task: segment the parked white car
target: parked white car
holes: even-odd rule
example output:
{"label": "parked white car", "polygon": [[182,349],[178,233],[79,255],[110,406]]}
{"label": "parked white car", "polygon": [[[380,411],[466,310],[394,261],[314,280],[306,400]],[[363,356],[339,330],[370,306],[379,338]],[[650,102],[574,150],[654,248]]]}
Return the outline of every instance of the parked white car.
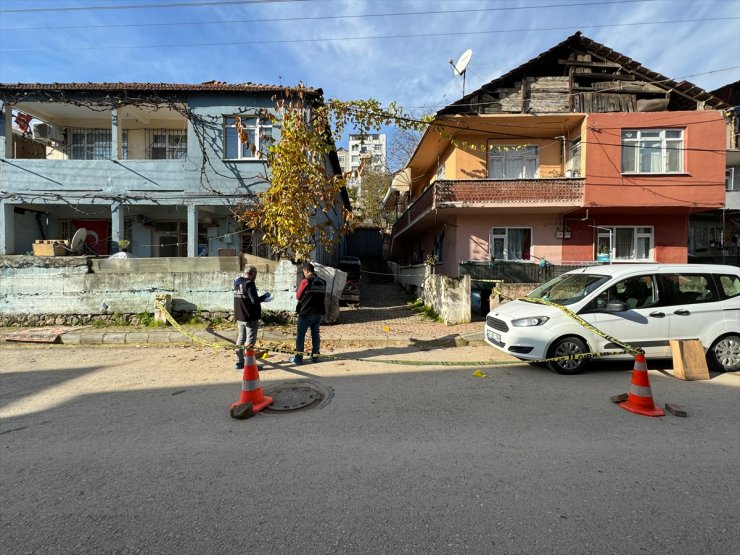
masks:
{"label": "parked white car", "polygon": [[[620,264],[587,267],[563,274],[538,287],[524,298],[541,299],[564,306],[601,331],[636,348],[642,348],[648,358],[667,358],[671,356],[669,339],[700,339],[705,350],[708,363],[712,369],[719,371],[740,371],[740,268],[726,265],[656,264]],[[557,307],[516,300],[501,305],[488,313],[485,326],[485,339],[492,346],[506,353],[527,361],[584,353],[619,352],[622,348],[587,329]],[[550,369],[563,374],[577,374],[589,364],[588,358],[548,362]],[[604,358],[629,357],[629,355],[610,355]]]}

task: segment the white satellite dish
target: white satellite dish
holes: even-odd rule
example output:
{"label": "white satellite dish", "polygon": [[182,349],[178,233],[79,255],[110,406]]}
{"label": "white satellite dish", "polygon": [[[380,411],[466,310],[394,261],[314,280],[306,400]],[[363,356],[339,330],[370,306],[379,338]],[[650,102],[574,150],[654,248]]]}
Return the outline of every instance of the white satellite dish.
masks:
{"label": "white satellite dish", "polygon": [[79,251],[85,241],[87,236],[87,232],[86,228],[79,228],[75,233],[72,239],[70,246],[70,250],[76,253]]}
{"label": "white satellite dish", "polygon": [[469,63],[471,59],[473,53],[472,49],[467,49],[460,57],[455,65],[451,59],[449,62],[453,68],[453,73],[458,76],[463,76],[463,84],[462,91],[463,97],[465,94],[465,86],[466,70]]}
{"label": "white satellite dish", "polygon": [[[456,75],[460,76],[464,74],[469,63],[471,59],[473,53],[472,49],[467,49],[459,58],[456,64],[453,64],[453,69]],[[452,63],[451,59],[449,63]]]}

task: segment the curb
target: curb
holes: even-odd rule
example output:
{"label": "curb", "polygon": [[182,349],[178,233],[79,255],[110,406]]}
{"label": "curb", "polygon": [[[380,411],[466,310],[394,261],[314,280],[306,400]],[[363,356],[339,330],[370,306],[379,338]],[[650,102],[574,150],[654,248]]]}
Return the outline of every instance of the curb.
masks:
{"label": "curb", "polygon": [[[174,330],[148,331],[130,331],[81,330],[62,333],[57,342],[66,345],[94,346],[99,345],[113,346],[130,345],[198,345],[196,341]],[[416,347],[420,349],[431,348],[474,346],[485,345],[481,333],[463,335],[447,336],[441,338],[427,337],[361,336],[351,335],[336,337],[322,337],[322,343],[340,346],[363,346],[379,348],[390,347]],[[294,343],[295,335],[278,333],[267,330],[260,330],[258,337],[264,341]],[[199,339],[210,342],[227,340],[234,341],[229,331],[223,338],[205,331],[197,331],[192,334]],[[33,342],[27,341],[10,341],[5,334],[0,336],[0,344],[28,344]],[[35,342],[32,344],[42,344],[46,342]]]}

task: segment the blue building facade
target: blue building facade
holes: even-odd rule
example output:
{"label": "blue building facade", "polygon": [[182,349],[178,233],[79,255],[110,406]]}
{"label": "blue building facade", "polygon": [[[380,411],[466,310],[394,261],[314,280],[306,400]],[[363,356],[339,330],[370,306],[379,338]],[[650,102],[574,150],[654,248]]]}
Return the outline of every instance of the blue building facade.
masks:
{"label": "blue building facade", "polygon": [[[85,229],[85,253],[106,255],[118,250],[120,240],[129,240],[132,254],[139,257],[215,256],[242,252],[270,258],[270,248],[260,241],[260,232],[245,228],[236,215],[269,186],[268,169],[261,154],[280,137],[280,130],[267,115],[274,110],[276,95],[303,94],[310,104],[322,101],[322,90],[261,85],[212,82],[197,84],[116,83],[0,84],[0,227],[0,255],[31,253],[35,240],[70,240],[79,229]],[[336,252],[314,252],[314,259],[325,264],[334,264]],[[338,229],[342,218],[342,201],[328,212]],[[327,158],[327,171],[333,174],[341,172],[335,155]],[[237,132],[237,117],[247,135]]]}

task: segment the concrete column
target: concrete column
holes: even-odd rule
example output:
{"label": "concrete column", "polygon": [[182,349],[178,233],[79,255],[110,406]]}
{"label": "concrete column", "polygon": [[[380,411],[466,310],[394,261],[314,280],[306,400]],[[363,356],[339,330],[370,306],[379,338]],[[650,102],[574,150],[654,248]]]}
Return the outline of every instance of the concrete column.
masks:
{"label": "concrete column", "polygon": [[188,257],[197,257],[198,237],[198,207],[194,205],[188,205],[187,209],[188,211],[188,229],[187,252]]}
{"label": "concrete column", "polygon": [[117,108],[113,108],[111,115],[111,158],[115,160],[120,160],[120,140],[119,140],[121,133],[119,129],[119,123],[118,112]]}
{"label": "concrete column", "polygon": [[0,113],[0,128],[3,132],[1,137],[0,146],[0,157],[8,159],[14,158],[13,150],[12,127],[12,107],[8,105],[5,105],[2,113]]}
{"label": "concrete column", "polygon": [[111,231],[112,251],[115,252],[119,251],[118,242],[122,239],[124,239],[124,206],[120,203],[113,203],[111,206]]}
{"label": "concrete column", "polygon": [[14,254],[14,206],[5,202],[0,201],[1,208],[0,213],[0,255],[9,255]]}

